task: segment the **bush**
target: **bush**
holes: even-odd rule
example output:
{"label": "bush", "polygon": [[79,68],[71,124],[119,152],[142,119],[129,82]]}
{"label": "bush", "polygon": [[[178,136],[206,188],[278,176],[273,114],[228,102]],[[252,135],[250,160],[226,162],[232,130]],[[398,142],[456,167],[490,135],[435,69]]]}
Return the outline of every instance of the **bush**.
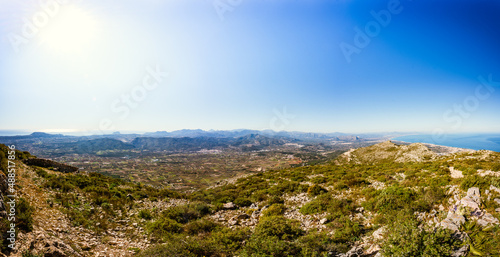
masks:
{"label": "bush", "polygon": [[212,221],[207,219],[202,219],[200,220],[194,221],[189,223],[184,226],[184,231],[189,234],[192,235],[196,235],[200,233],[207,233],[212,231],[218,227],[218,225]]}
{"label": "bush", "polygon": [[158,239],[161,239],[171,233],[177,233],[181,232],[183,226],[174,220],[167,218],[160,218],[160,219],[151,223],[147,225],[147,232],[149,233],[154,237]]}
{"label": "bush", "polygon": [[34,211],[34,209],[30,204],[25,198],[19,198],[19,200],[16,205],[16,227],[21,230],[25,232],[31,232],[33,229],[33,219],[32,215]]}
{"label": "bush", "polygon": [[150,210],[142,209],[141,209],[138,214],[138,217],[142,219],[149,220],[153,219],[152,218],[152,215]]}
{"label": "bush", "polygon": [[278,216],[283,215],[286,209],[286,207],[282,204],[274,204],[270,206],[270,207],[263,211],[263,216],[267,217],[274,216]]}
{"label": "bush", "polygon": [[489,185],[486,179],[477,175],[473,175],[471,176],[466,176],[462,181],[460,185],[460,188],[465,191],[472,187],[478,187],[481,189],[486,189]]}
{"label": "bush", "polygon": [[420,228],[421,224],[414,216],[402,214],[396,220],[388,226],[388,233],[382,244],[382,250],[385,256],[450,256],[457,243],[453,238],[450,231],[440,228],[434,229],[427,227]]}
{"label": "bush", "polygon": [[272,217],[267,217],[260,220],[259,224],[255,228],[254,236],[258,237],[261,236],[274,236],[280,239],[285,240],[294,239],[301,235],[303,231],[291,221],[281,216],[270,216]]}
{"label": "bush", "polygon": [[312,196],[316,196],[327,192],[327,190],[322,187],[318,185],[312,185],[314,186],[310,186],[307,191],[308,195]]}
{"label": "bush", "polygon": [[415,199],[417,194],[411,189],[405,188],[398,186],[393,186],[387,188],[381,192],[379,196],[377,197],[375,205],[375,209],[381,211],[382,213],[386,213],[391,211],[398,210],[411,207],[411,205]]}
{"label": "bush", "polygon": [[344,243],[346,247],[344,250],[348,250],[347,248],[353,243],[358,240],[359,240],[361,235],[362,235],[363,231],[360,224],[356,222],[351,221],[348,216],[343,216],[328,225],[335,228],[335,231],[333,237],[334,242],[340,243]]}
{"label": "bush", "polygon": [[211,211],[210,207],[206,204],[202,203],[191,203],[191,204],[179,206],[171,207],[163,211],[162,215],[166,218],[174,220],[179,223],[185,224],[192,220],[195,220],[204,216],[210,213]]}
{"label": "bush", "polygon": [[284,201],[282,197],[280,196],[279,196],[274,195],[270,197],[267,202],[268,205],[279,204],[284,204]]}
{"label": "bush", "polygon": [[252,203],[252,201],[250,199],[246,198],[237,198],[234,202],[237,206],[244,207],[250,206]]}

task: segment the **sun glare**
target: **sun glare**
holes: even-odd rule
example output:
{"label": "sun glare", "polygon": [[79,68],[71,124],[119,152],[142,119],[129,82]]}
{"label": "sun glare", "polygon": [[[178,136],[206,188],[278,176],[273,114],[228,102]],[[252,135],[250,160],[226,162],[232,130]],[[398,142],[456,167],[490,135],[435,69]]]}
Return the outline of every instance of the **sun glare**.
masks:
{"label": "sun glare", "polygon": [[41,44],[49,47],[54,50],[63,54],[81,54],[91,46],[97,36],[98,23],[95,18],[81,9],[72,6],[68,6],[61,9],[57,15],[51,20],[49,25],[41,31]]}

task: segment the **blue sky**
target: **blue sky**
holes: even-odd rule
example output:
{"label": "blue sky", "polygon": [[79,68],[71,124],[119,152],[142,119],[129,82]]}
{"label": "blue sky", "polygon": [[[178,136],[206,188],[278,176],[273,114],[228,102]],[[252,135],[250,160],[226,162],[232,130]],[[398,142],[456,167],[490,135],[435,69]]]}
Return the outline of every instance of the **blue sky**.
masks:
{"label": "blue sky", "polygon": [[[33,1],[0,0],[0,129],[16,129],[57,132],[84,131],[147,131],[187,129],[236,129],[240,128],[352,133],[393,131],[500,132],[500,89],[497,84],[500,80],[500,1],[427,0],[351,1],[217,0],[165,0],[105,1],[101,0]],[[356,52],[346,53],[346,45]]]}

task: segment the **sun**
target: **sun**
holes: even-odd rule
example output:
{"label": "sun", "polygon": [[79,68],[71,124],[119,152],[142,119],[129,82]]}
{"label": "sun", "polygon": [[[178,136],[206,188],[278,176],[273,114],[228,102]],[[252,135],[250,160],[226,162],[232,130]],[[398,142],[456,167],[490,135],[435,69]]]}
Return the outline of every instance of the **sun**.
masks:
{"label": "sun", "polygon": [[83,54],[85,50],[92,46],[97,37],[98,28],[99,28],[97,20],[89,13],[74,6],[65,6],[53,17],[48,26],[41,31],[41,44],[45,45],[53,50],[63,54]]}

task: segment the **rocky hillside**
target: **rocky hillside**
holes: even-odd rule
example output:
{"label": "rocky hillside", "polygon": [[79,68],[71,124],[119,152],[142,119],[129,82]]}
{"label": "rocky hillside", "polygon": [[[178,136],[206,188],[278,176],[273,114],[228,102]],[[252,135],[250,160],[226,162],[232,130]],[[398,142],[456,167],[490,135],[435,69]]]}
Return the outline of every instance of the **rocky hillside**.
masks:
{"label": "rocky hillside", "polygon": [[407,145],[397,145],[390,141],[387,141],[382,143],[367,147],[357,149],[353,149],[343,154],[337,161],[338,164],[346,163],[365,164],[371,164],[393,162],[401,163],[408,162],[419,162],[427,160],[431,160],[437,157],[437,154],[432,151],[427,147],[422,144],[418,143]]}
{"label": "rocky hillside", "polygon": [[245,177],[188,194],[132,183],[98,174],[61,173],[52,169],[26,165],[17,160],[20,198],[20,230],[18,237],[19,248],[10,252],[2,241],[2,251],[9,256],[267,256],[500,256],[500,154],[488,151],[465,151],[437,155],[421,144],[403,146],[387,142],[354,150],[329,164],[274,170]]}

